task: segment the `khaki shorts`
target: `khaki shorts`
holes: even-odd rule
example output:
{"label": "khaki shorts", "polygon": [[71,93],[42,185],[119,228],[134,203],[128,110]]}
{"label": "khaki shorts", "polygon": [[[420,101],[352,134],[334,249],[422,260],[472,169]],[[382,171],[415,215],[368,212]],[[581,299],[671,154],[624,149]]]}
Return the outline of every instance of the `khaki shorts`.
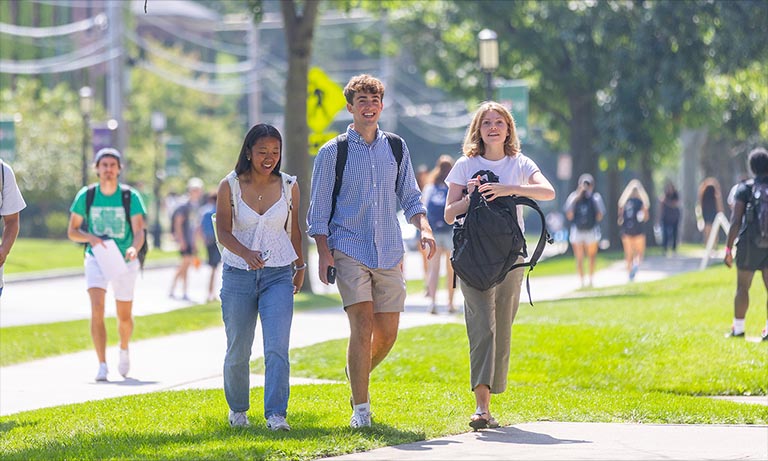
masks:
{"label": "khaki shorts", "polygon": [[362,264],[353,258],[337,250],[333,250],[334,262],[337,272],[336,282],[345,308],[354,304],[372,301],[374,313],[380,313],[403,312],[406,295],[406,288],[401,266],[403,262],[390,269],[372,269]]}

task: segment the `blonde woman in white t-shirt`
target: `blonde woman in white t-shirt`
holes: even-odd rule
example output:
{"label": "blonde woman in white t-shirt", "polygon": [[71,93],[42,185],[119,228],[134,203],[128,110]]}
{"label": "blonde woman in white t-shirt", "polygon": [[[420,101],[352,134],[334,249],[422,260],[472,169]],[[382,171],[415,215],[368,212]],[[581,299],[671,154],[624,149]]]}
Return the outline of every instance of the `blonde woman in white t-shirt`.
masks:
{"label": "blonde woman in white t-shirt", "polygon": [[[513,118],[505,107],[495,102],[484,102],[477,110],[469,127],[463,143],[463,157],[457,160],[446,180],[449,186],[445,216],[445,221],[452,224],[457,217],[468,211],[469,195],[476,188],[490,201],[498,197],[514,195],[527,197],[537,200],[551,200],[555,198],[554,188],[531,159],[522,154]],[[484,291],[480,291],[462,282],[461,287],[465,302],[465,319],[470,345],[470,361],[471,387],[475,395],[476,407],[469,424],[476,430],[500,425],[490,413],[491,394],[503,393],[507,385],[512,324],[518,307],[524,269],[520,267],[509,272],[505,280],[496,286]],[[471,176],[479,170],[492,170],[499,178],[499,182],[480,184],[479,179]],[[522,213],[519,213],[520,224],[523,229]]]}
{"label": "blonde woman in white t-shirt", "polygon": [[229,420],[231,426],[248,426],[250,375],[249,364],[257,320],[261,320],[265,362],[264,415],[270,430],[291,430],[286,420],[289,395],[289,341],[293,310],[293,295],[302,288],[306,266],[302,253],[298,216],[299,202],[299,188],[294,178],[280,172],[282,141],[279,131],[271,125],[260,124],[252,127],[245,138],[235,170],[220,182],[217,197],[216,226],[219,242],[224,248],[222,252],[222,313],[227,339],[227,349],[224,364],[224,384],[225,396],[230,409]]}

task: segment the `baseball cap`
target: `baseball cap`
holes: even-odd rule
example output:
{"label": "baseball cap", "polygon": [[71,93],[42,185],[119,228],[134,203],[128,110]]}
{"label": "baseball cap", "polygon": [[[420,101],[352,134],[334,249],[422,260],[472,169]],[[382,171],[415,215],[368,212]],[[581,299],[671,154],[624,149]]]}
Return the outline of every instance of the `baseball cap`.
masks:
{"label": "baseball cap", "polygon": [[578,182],[579,184],[583,184],[594,185],[594,180],[593,176],[587,173],[580,175]]}
{"label": "baseball cap", "polygon": [[193,177],[188,180],[187,187],[189,189],[201,189],[204,187],[204,183],[201,178],[195,177]]}
{"label": "baseball cap", "polygon": [[113,148],[101,148],[96,154],[94,158],[94,164],[97,165],[101,159],[106,156],[110,156],[118,160],[118,165],[121,166],[121,155],[119,151]]}

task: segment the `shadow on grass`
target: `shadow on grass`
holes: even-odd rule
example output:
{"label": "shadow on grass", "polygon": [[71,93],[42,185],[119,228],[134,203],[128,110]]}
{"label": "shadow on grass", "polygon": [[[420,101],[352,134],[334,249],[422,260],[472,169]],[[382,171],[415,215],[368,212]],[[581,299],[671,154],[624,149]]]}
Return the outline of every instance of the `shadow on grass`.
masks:
{"label": "shadow on grass", "polygon": [[[323,415],[312,412],[292,412],[289,420],[293,427],[291,431],[272,431],[266,428],[263,418],[253,412],[250,427],[230,428],[225,417],[204,417],[180,425],[172,422],[165,424],[165,415],[156,415],[157,419],[133,428],[118,424],[110,426],[105,419],[74,429],[65,436],[49,433],[42,444],[40,440],[23,447],[14,448],[7,445],[0,451],[2,459],[37,460],[64,459],[236,459],[269,460],[300,460],[355,453],[382,447],[413,442],[426,439],[423,432],[400,430],[385,424],[375,423],[372,428],[352,429],[347,425],[329,427],[327,420]],[[2,423],[1,430],[4,435],[35,424],[21,420],[10,420]]]}

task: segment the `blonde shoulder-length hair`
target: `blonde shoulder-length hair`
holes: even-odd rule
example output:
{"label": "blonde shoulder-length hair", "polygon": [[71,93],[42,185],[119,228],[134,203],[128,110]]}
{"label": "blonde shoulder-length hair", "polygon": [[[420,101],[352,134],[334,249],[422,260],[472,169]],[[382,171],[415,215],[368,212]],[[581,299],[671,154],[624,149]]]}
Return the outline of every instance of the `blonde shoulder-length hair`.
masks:
{"label": "blonde shoulder-length hair", "polygon": [[489,101],[481,104],[477,110],[468,128],[464,139],[462,151],[468,157],[481,156],[485,156],[485,146],[481,136],[480,129],[483,117],[490,111],[495,111],[506,121],[508,129],[507,137],[504,143],[504,152],[506,156],[514,157],[518,155],[521,151],[519,139],[517,135],[515,122],[511,114],[507,108],[497,102]]}

